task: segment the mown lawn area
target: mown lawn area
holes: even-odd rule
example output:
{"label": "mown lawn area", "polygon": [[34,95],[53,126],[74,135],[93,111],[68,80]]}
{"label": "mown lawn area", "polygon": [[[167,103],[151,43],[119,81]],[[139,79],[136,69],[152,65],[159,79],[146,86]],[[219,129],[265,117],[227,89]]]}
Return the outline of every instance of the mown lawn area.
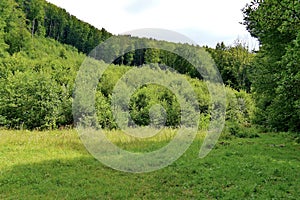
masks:
{"label": "mown lawn area", "polygon": [[[89,154],[81,142],[76,131],[72,130],[40,132],[36,131],[16,131],[0,130],[0,199],[217,199],[300,199],[300,145],[296,143],[292,136],[286,133],[271,133],[261,134],[255,138],[220,138],[217,144],[207,157],[201,159],[197,158],[203,140],[200,135],[182,157],[169,166],[160,170],[148,173],[134,174],[117,171],[103,165]],[[131,145],[135,152],[140,144],[141,152],[146,148],[162,147],[167,141],[151,141],[151,144],[140,143],[136,141],[125,141],[124,147],[130,150]]]}

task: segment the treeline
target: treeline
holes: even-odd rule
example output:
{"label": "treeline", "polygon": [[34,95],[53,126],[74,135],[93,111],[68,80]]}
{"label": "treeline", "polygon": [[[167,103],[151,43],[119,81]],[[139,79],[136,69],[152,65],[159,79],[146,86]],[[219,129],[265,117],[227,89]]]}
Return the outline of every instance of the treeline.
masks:
{"label": "treeline", "polygon": [[[86,56],[77,52],[77,49],[67,45],[63,45],[53,39],[41,38],[33,38],[30,43],[36,46],[29,51],[21,51],[11,56],[8,55],[1,59],[0,64],[0,127],[20,129],[52,129],[69,126],[73,126],[74,122],[73,114],[80,114],[81,112],[72,111],[72,104],[76,104],[73,97],[75,79],[78,71]],[[175,95],[169,90],[159,85],[151,84],[137,89],[130,99],[129,106],[129,113],[132,119],[127,125],[132,126],[137,125],[144,126],[153,124],[157,126],[164,124],[169,127],[178,127],[181,123],[181,108]],[[119,128],[113,115],[114,107],[112,107],[113,90],[116,84],[124,74],[131,70],[138,72],[142,68],[120,65],[110,65],[101,78],[95,94],[96,100],[95,102],[97,121],[100,127],[108,129]],[[249,94],[226,88],[228,98],[227,105],[227,121],[242,126],[248,126],[251,122],[253,110],[253,103]],[[191,85],[196,95],[199,108],[201,115],[200,120],[200,128],[206,129],[210,120],[211,104],[211,98],[207,88],[206,83],[197,79],[193,79],[186,75],[184,77]],[[150,77],[153,70],[165,73],[169,81],[173,77],[179,76],[175,72],[161,69],[160,64],[148,64],[140,73],[148,73]],[[101,70],[105,64],[103,61],[95,61]],[[174,88],[181,84],[179,81],[173,80]],[[181,94],[189,99],[189,90]],[[120,90],[121,95],[126,93],[126,86]],[[114,99],[122,104],[124,98]],[[134,76],[132,79],[138,81],[139,76]],[[85,88],[82,95],[86,95],[86,90]],[[158,103],[162,107],[156,107]],[[189,120],[184,123],[188,124]]]}
{"label": "treeline", "polygon": [[[107,63],[111,63],[116,65],[135,66],[137,67],[146,64],[150,64],[155,63],[164,68],[168,67],[172,68],[178,72],[182,74],[186,74],[193,78],[204,79],[197,69],[197,65],[195,68],[191,62],[197,61],[198,52],[204,50],[198,46],[192,46],[188,44],[178,44],[165,41],[159,41],[154,39],[140,38],[134,37],[128,36],[116,36],[112,37],[103,44],[99,45],[91,54],[97,52],[97,55],[93,55],[91,56],[99,60],[102,60]],[[201,63],[197,63],[200,67]]]}
{"label": "treeline", "polygon": [[[96,46],[107,39],[113,35],[107,31],[103,28],[100,30],[89,24],[79,20],[74,16],[68,13],[64,10],[52,4],[47,3],[45,7],[45,12],[44,25],[46,33],[46,37],[52,38],[64,44],[68,44],[74,46],[80,51],[87,54]],[[32,0],[28,0],[26,1],[32,2]],[[42,1],[40,0],[34,0],[37,1]]]}
{"label": "treeline", "polygon": [[[69,126],[74,124],[72,109],[74,85],[77,72],[86,56],[77,52],[89,53],[92,49],[112,35],[103,29],[98,30],[92,26],[77,19],[63,10],[42,0],[8,0],[0,2],[0,104],[0,126],[8,128],[47,129]],[[117,36],[110,40],[114,45],[107,44],[95,50],[101,50],[96,58],[113,64],[103,75],[97,88],[96,97],[96,113],[99,126],[109,129],[118,128],[111,109],[112,97],[112,90],[119,79],[130,69],[138,70],[140,66],[147,65],[147,69],[154,68],[159,71],[163,71],[172,77],[178,73],[183,74],[193,87],[197,95],[197,101],[201,114],[201,127],[205,128],[210,118],[210,96],[203,80],[210,80],[206,77],[211,73],[215,73],[207,62],[207,58],[196,59],[205,49],[187,44],[178,44],[162,41],[133,38],[129,36]],[[157,85],[149,85],[138,89],[133,95],[129,104],[130,114],[133,121],[127,123],[133,127],[134,124],[144,126],[152,123],[161,124],[165,119],[165,125],[171,127],[179,127],[181,122],[181,110],[178,101],[172,92]],[[248,125],[250,123],[253,109],[253,102],[248,94],[227,88],[230,99],[227,103],[227,120],[233,123]],[[232,49],[240,49],[248,56],[247,52],[243,46],[234,46],[221,49],[229,63],[240,59],[234,52],[228,57],[226,53]],[[217,57],[217,50],[209,49],[215,60],[222,60]],[[228,77],[228,86],[235,82],[233,77]],[[219,62],[217,67],[222,67],[225,63]],[[126,43],[126,37],[132,43]],[[154,106],[160,103],[162,107]],[[166,113],[166,118],[161,117]],[[64,45],[61,43],[68,44],[73,46]],[[187,92],[184,96],[190,96]],[[97,61],[101,66],[101,61]],[[151,117],[151,113],[156,115]]]}
{"label": "treeline", "polygon": [[[45,129],[69,126],[73,124],[72,106],[74,86],[74,81],[78,70],[85,56],[77,53],[75,49],[60,44],[52,40],[42,39],[34,39],[34,42],[37,46],[39,50],[33,51],[28,55],[21,53],[15,55],[1,60],[0,67],[0,125],[9,128]],[[180,123],[180,106],[177,101],[175,96],[168,90],[162,87],[155,85],[140,88],[132,97],[130,104],[130,112],[136,125],[148,125],[152,122],[148,112],[152,106],[160,103],[166,112],[166,126],[177,127]],[[132,68],[124,66],[110,66],[103,76],[97,88],[96,99],[96,106],[98,122],[101,127],[109,129],[118,128],[112,113],[111,102],[113,89],[117,82],[126,72]],[[228,120],[234,121],[238,120],[242,123],[249,124],[252,110],[248,95],[245,93],[240,93],[231,89],[227,88],[228,94],[232,95],[228,104],[227,110],[228,114]],[[210,97],[205,83],[199,80],[186,77],[194,88],[196,93],[201,113],[202,127],[208,122],[210,109]],[[173,72],[169,72],[169,76],[174,76]],[[163,119],[158,116],[154,119]],[[160,124],[160,120],[154,123]],[[156,70],[160,70],[158,66]]]}
{"label": "treeline", "polygon": [[[179,89],[180,97],[176,96],[170,89],[158,84],[154,84],[144,85],[136,90],[130,98],[127,113],[126,102],[126,94],[131,92],[129,87],[119,82],[127,71],[133,69],[126,66],[120,66],[110,65],[103,75],[97,87],[95,104],[96,108],[97,123],[100,127],[109,129],[116,128],[121,125],[116,123],[114,113],[121,117],[121,121],[125,122],[124,127],[146,126],[150,125],[156,127],[164,126],[176,128],[182,125],[187,127],[193,125],[193,121],[196,117],[188,106],[198,106],[200,114],[199,128],[204,130],[208,128],[209,122],[211,118],[212,105],[212,100],[206,82],[197,79],[193,79],[188,76],[183,77],[191,87],[182,89],[184,85],[178,74],[171,71],[160,69],[158,64],[145,65],[141,68],[134,67],[134,73],[127,74],[125,79],[134,80],[141,83],[145,76],[145,72],[149,77],[155,77],[160,80],[167,76],[170,87]],[[239,127],[243,127],[250,126],[254,110],[254,104],[250,95],[243,91],[239,92],[226,86],[227,99],[226,104],[226,121]],[[75,113],[80,115],[87,112],[80,112],[81,109],[90,110],[90,108],[86,107],[87,104],[79,98],[75,102]],[[196,102],[193,101],[193,92],[196,96]],[[113,95],[114,92],[125,95]],[[114,88],[118,83],[120,87]],[[74,115],[75,119],[81,117]],[[219,91],[223,90],[220,86]]]}
{"label": "treeline", "polygon": [[[35,46],[29,41],[34,37],[50,37],[64,44],[68,44],[74,46],[81,52],[88,54],[98,45],[103,41],[113,36],[104,29],[99,30],[92,26],[79,20],[64,10],[43,0],[9,0],[0,2],[2,11],[0,17],[2,24],[0,27],[0,46],[2,40],[2,55],[7,51],[11,55],[22,50],[28,51]],[[162,65],[171,67],[180,73],[189,75],[193,78],[204,79],[198,71],[188,60],[182,58],[182,55],[193,59],[195,52],[191,51],[188,44],[182,45],[178,45],[174,43],[166,42],[159,43],[158,41],[150,39],[139,39],[125,50],[122,46],[126,37],[133,38],[129,36],[119,36],[114,38],[114,46],[107,45],[99,59],[118,65],[139,66],[144,64],[157,63]],[[216,49],[210,48],[206,48],[211,54],[221,74],[225,84],[238,90],[242,89],[250,92],[251,83],[249,79],[249,65],[253,57],[246,45],[241,42],[237,42],[232,46],[226,46],[222,43],[217,45]],[[104,54],[121,55],[113,60],[108,60],[109,56]],[[165,46],[173,51],[172,52],[161,49],[161,46]],[[154,48],[141,48],[149,45]],[[196,49],[201,47],[195,46]]]}
{"label": "treeline", "polygon": [[243,90],[249,93],[251,92],[251,87],[252,83],[251,78],[253,68],[252,65],[253,59],[254,61],[255,54],[252,49],[251,52],[247,43],[247,42],[237,39],[231,46],[227,46],[222,42],[217,44],[215,48],[206,47],[207,50],[211,55],[222,77],[224,84],[233,88],[237,90]]}
{"label": "treeline", "polygon": [[[79,20],[64,10],[42,0],[7,0],[0,3],[0,126],[11,128],[45,129],[71,125],[74,123],[72,111],[74,84],[75,78],[81,64],[88,53],[103,41],[111,38],[111,34],[104,29],[99,30],[92,26]],[[253,54],[243,42],[238,41],[231,46],[226,46],[221,42],[214,48],[205,48],[213,58],[225,84],[233,89],[227,88],[227,122],[248,125],[251,121],[276,131],[300,131],[300,109],[299,105],[300,93],[300,63],[299,49],[300,39],[299,32],[300,4],[296,1],[285,1],[268,0],[264,1],[253,1],[244,8],[244,23],[251,34],[259,40],[261,49]],[[98,52],[96,58],[113,64],[103,76],[97,88],[96,97],[96,103],[98,122],[101,127],[110,129],[117,127],[110,109],[113,88],[118,79],[131,68],[138,71],[139,67],[145,65],[152,69],[155,62],[157,70],[166,71],[172,75],[177,73],[184,74],[196,91],[201,114],[202,126],[210,119],[210,99],[204,80],[210,80],[206,77],[213,72],[207,67],[207,59],[194,60],[204,48],[185,44],[178,44],[147,39],[141,39],[134,43],[127,43],[125,39],[132,40],[132,36],[117,36],[112,38],[114,45],[106,44],[91,52]],[[148,125],[151,121],[150,110],[160,101],[167,115],[166,122],[167,126],[177,127],[180,120],[178,102],[172,93],[155,85],[139,88],[130,101],[130,113],[132,118],[137,125]],[[155,107],[157,113],[164,114],[160,107]],[[256,110],[250,96],[255,96]]]}
{"label": "treeline", "polygon": [[0,17],[1,21],[0,30],[2,32],[0,35],[4,35],[4,40],[7,45],[8,51],[11,54],[15,53],[28,46],[28,40],[33,37],[39,36],[40,37],[50,37],[64,44],[68,44],[74,46],[80,51],[86,53],[90,52],[97,45],[111,36],[112,34],[108,32],[103,28],[99,30],[93,26],[78,19],[74,16],[66,12],[65,10],[43,0],[5,0],[0,3],[1,8]]}
{"label": "treeline", "polygon": [[[136,38],[129,36],[113,36],[106,43],[97,47],[96,51],[98,51],[97,59],[102,60],[108,63],[112,63],[116,65],[139,66],[146,64],[156,63],[163,68],[167,66],[182,74],[185,74],[193,78],[204,79],[203,75],[208,74],[198,69],[204,64],[202,63],[196,63],[196,67],[192,63],[197,61],[197,58],[203,49],[202,47],[188,44],[179,44],[163,41],[158,41],[154,39]],[[245,41],[240,40],[236,40],[232,46],[226,46],[223,42],[217,44],[215,48],[204,47],[207,52],[209,52],[217,67],[225,84],[237,90],[244,90],[250,93],[251,87],[251,81],[250,79],[252,67],[252,62],[255,54],[251,52]],[[203,61],[206,58],[202,58]]]}
{"label": "treeline", "polygon": [[256,123],[260,124],[275,131],[295,131],[300,132],[300,41],[300,5],[299,1],[281,0],[283,1],[271,0],[260,1],[254,0],[244,8],[244,23],[251,35],[259,40],[260,44],[260,49],[256,55],[253,64],[253,74],[252,78],[253,86],[253,92],[257,103],[258,109],[256,113]]}

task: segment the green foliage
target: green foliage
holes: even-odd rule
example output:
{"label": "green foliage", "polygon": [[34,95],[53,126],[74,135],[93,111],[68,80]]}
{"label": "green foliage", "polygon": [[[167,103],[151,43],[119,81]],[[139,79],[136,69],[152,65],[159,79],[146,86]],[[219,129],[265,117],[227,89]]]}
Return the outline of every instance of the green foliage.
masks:
{"label": "green foliage", "polygon": [[5,117],[8,121],[5,125],[11,128],[17,128],[22,127],[30,129],[38,127],[45,128],[55,128],[57,120],[61,111],[59,111],[59,95],[58,88],[54,81],[52,81],[50,76],[46,74],[42,73],[36,73],[28,71],[24,72],[15,72],[15,74],[10,74],[7,78],[1,92],[2,93],[1,102],[1,115]]}
{"label": "green foliage", "polygon": [[160,62],[160,54],[159,56],[160,51],[157,49],[147,49],[145,53],[145,64],[158,63]]}
{"label": "green foliage", "polygon": [[[46,129],[51,129],[74,124],[74,119],[84,118],[83,113],[90,113],[92,117],[86,123],[98,124],[101,128],[112,129],[119,128],[113,115],[112,100],[116,100],[121,107],[120,113],[124,119],[129,117],[124,110],[126,107],[124,99],[129,89],[121,86],[119,99],[113,99],[113,90],[123,75],[132,70],[140,74],[132,77],[132,84],[141,81],[144,73],[152,77],[156,76],[153,70],[162,72],[170,85],[175,89],[183,86],[183,82],[173,77],[179,76],[178,72],[190,83],[196,95],[198,102],[193,102],[192,91],[179,89],[179,93],[186,99],[178,99],[170,90],[157,85],[147,85],[137,89],[130,99],[129,107],[132,120],[127,123],[145,126],[151,124],[158,126],[165,125],[171,127],[178,127],[182,123],[189,127],[195,117],[189,109],[199,107],[200,111],[200,129],[207,129],[210,118],[211,106],[210,107],[211,98],[205,81],[199,81],[212,72],[203,48],[186,44],[178,44],[150,39],[141,39],[128,36],[113,37],[112,41],[94,52],[97,59],[116,64],[109,66],[104,73],[100,70],[108,64],[101,61],[94,60],[83,67],[83,77],[77,77],[79,83],[89,82],[88,88],[82,88],[74,83],[78,71],[83,61],[86,57],[78,51],[87,53],[102,41],[111,36],[105,29],[99,30],[86,23],[82,22],[64,10],[42,0],[9,0],[0,2],[0,105],[0,126],[11,128]],[[249,97],[247,93],[230,90],[233,94],[228,103],[228,119],[236,119],[239,123],[246,124],[251,122],[250,116],[253,108],[248,106]],[[89,88],[94,91],[89,98],[94,100],[90,105],[86,105],[86,92]],[[202,74],[190,64],[200,58],[201,62],[197,64]],[[72,96],[75,88],[80,88],[74,96],[79,97],[75,102]],[[139,71],[141,65],[148,63],[146,71]],[[181,115],[186,116],[185,121],[181,121]],[[91,81],[99,78],[102,73],[100,81]],[[69,44],[73,46],[62,45],[61,43]],[[72,114],[72,104],[75,110]],[[162,49],[155,48],[159,45]],[[145,45],[151,47],[145,49]],[[129,67],[123,65],[137,66]]]}
{"label": "green foliage", "polygon": [[115,86],[120,79],[130,68],[125,66],[120,66],[110,65],[103,75],[101,77],[98,87],[101,93],[106,97],[108,97],[112,94],[114,86]]}
{"label": "green foliage", "polygon": [[[56,128],[60,126],[70,125],[73,123],[72,110],[72,96],[74,80],[78,69],[85,56],[78,54],[75,50],[70,47],[62,45],[50,39],[34,38],[31,43],[35,43],[35,48],[22,52],[16,53],[12,56],[3,58],[0,63],[0,125],[8,128],[47,129]],[[60,51],[65,51],[65,58],[60,57]]]}
{"label": "green foliage", "polygon": [[75,47],[80,51],[87,54],[103,41],[109,38],[112,34],[108,32],[103,28],[100,30],[91,25],[79,20],[74,16],[68,13],[63,9],[56,6],[50,3],[45,3],[44,8],[45,12],[45,16],[44,27],[46,31],[46,36],[54,39],[62,43],[71,45]]}
{"label": "green foliage", "polygon": [[[88,54],[92,49],[111,36],[112,34],[108,32],[103,28],[100,30],[78,19],[74,16],[69,14],[65,10],[43,0],[7,0],[0,3],[1,10],[0,15],[1,23],[5,22],[4,26],[5,32],[5,41],[9,46],[8,52],[11,54],[18,52],[26,46],[30,37],[39,36],[52,38],[62,43],[71,45],[75,47],[80,51]],[[2,25],[0,25],[0,46],[1,44],[1,34]]]}
{"label": "green foliage", "polygon": [[[72,112],[72,94],[74,87],[74,80],[80,65],[85,56],[79,54],[71,48],[47,39],[34,39],[40,51],[32,49],[28,54],[22,52],[12,57],[4,59],[0,65],[1,85],[1,104],[0,115],[1,125],[6,127],[17,128],[23,127],[31,129],[36,128],[54,128],[69,125],[73,123]],[[138,89],[131,98],[130,107],[130,113],[132,118],[137,125],[149,125],[151,118],[151,113],[158,116],[152,116],[153,119],[160,119],[153,124],[163,124],[164,120],[167,126],[174,127],[179,126],[180,122],[181,109],[178,103],[178,100],[171,91],[160,86],[154,85],[149,85]],[[112,114],[111,97],[114,87],[120,79],[129,69],[138,70],[127,67],[110,65],[101,78],[99,83],[93,83],[91,87],[97,87],[95,106],[98,123],[102,128],[111,129],[118,128]],[[245,93],[228,89],[233,95],[229,100],[228,107],[229,119],[235,119],[242,123],[246,124],[251,122],[250,116],[253,108],[250,106],[251,98]],[[197,97],[199,107],[201,114],[201,122],[200,127],[205,129],[209,121],[210,105],[210,96],[205,82],[185,76],[193,88]],[[81,108],[83,104],[86,108],[86,102],[73,102],[76,108]],[[88,66],[100,66],[106,64],[102,62],[95,61]],[[98,76],[97,73],[91,72],[92,68],[86,68],[88,74]],[[74,95],[81,95],[85,96],[87,88],[83,88],[82,92]],[[191,92],[185,91],[182,95],[188,98]],[[175,76],[175,73],[167,71],[169,77]],[[86,113],[86,111],[75,110],[75,113]],[[126,94],[126,87],[120,92]],[[82,81],[87,81],[86,77],[82,77]],[[124,100],[120,98],[120,106]],[[174,86],[181,83],[174,82]],[[158,103],[163,107],[156,107]],[[64,52],[64,56],[61,56],[61,52]],[[93,110],[92,105],[88,109]],[[74,116],[75,119],[81,116]]]}
{"label": "green foliage", "polygon": [[44,20],[45,22],[45,12],[44,7],[46,2],[43,0],[16,0],[16,1],[20,7],[21,6],[22,9],[26,15],[27,22],[28,28],[29,29],[32,36],[35,34],[37,34],[43,36],[45,35]]}
{"label": "green foliage", "polygon": [[[101,48],[102,55],[97,58],[109,63],[113,63],[117,65],[140,66],[144,64],[157,63],[163,70],[167,66],[172,68],[182,74],[186,74],[193,78],[197,78],[201,80],[208,74],[207,69],[203,69],[204,63],[197,63],[198,71],[190,62],[196,62],[198,57],[202,54],[201,51],[205,49],[198,46],[193,46],[186,44],[178,44],[162,41],[158,41],[151,39],[128,38],[128,36],[121,36],[110,38],[110,44]],[[250,82],[249,78],[251,71],[251,61],[253,60],[254,54],[250,53],[246,44],[239,40],[236,40],[234,46],[227,47],[222,43],[217,45],[216,49],[206,48],[206,50],[210,53],[216,64],[226,85],[230,86],[238,90],[245,90],[250,93],[251,82]],[[124,52],[124,56],[119,57],[114,60],[113,56],[122,55]],[[145,48],[146,44],[152,48]],[[201,73],[198,72],[200,68]]]}
{"label": "green foliage", "polygon": [[238,122],[231,120],[230,121],[226,121],[226,124],[224,129],[223,130],[221,137],[227,139],[225,138],[229,139],[233,137],[244,138],[252,138],[259,137],[258,132],[259,131],[255,126],[251,127],[240,124]]}
{"label": "green foliage", "polygon": [[227,91],[226,95],[227,101],[226,120],[231,120],[243,125],[248,126],[250,125],[254,117],[255,104],[254,103],[251,97],[251,95],[243,91],[238,92],[228,87],[227,86]]}
{"label": "green foliage", "polygon": [[207,48],[207,51],[211,53],[213,59],[214,59],[215,63],[219,70],[223,80],[225,84],[237,90],[244,90],[250,93],[251,85],[250,79],[251,69],[251,62],[254,58],[254,54],[250,53],[248,48],[246,44],[241,41],[237,40],[233,46],[227,46],[223,43],[218,43],[215,49]]}
{"label": "green foliage", "polygon": [[293,43],[287,47],[287,53],[283,57],[280,63],[282,67],[282,70],[280,76],[281,77],[277,82],[277,87],[275,91],[276,96],[273,100],[272,104],[268,107],[269,117],[269,123],[276,127],[280,127],[294,131],[300,130],[300,53],[300,30],[297,39]]}
{"label": "green foliage", "polygon": [[[132,96],[130,108],[131,112],[131,116],[134,121],[138,125],[150,125],[150,114],[154,114],[158,116],[152,116],[156,121],[152,123],[159,125],[164,125],[172,127],[177,127],[180,123],[180,106],[177,101],[176,98],[172,92],[165,88],[157,85],[149,85],[141,88]],[[158,104],[163,107],[157,107]],[[151,113],[150,109],[154,109]],[[166,117],[166,119],[163,118]]]}
{"label": "green foliage", "polygon": [[251,95],[243,91],[238,92],[226,86],[226,97],[227,101],[226,106],[226,122],[225,127],[222,133],[222,137],[229,138],[232,136],[243,138],[248,137],[257,137],[258,128],[257,130],[252,124],[254,117],[255,108],[255,104],[251,96]]}
{"label": "green foliage", "polygon": [[6,24],[5,24],[3,19],[2,19],[0,15],[0,58],[2,58],[6,56],[8,47],[9,47],[5,42],[5,34],[4,29]]}
{"label": "green foliage", "polygon": [[13,0],[9,0],[7,1],[2,1],[0,5],[1,7],[2,12],[0,14],[1,23],[4,25],[4,40],[8,47],[7,51],[11,54],[18,52],[23,49],[27,44],[28,46],[28,41],[30,37],[30,35],[26,28],[26,18],[23,12],[18,7],[17,3]]}
{"label": "green foliage", "polygon": [[274,130],[281,131],[296,131],[300,129],[299,118],[300,120],[299,109],[300,88],[299,77],[299,57],[300,9],[299,1],[286,1],[267,0],[265,1],[253,1],[244,8],[244,23],[251,34],[259,40],[261,47],[254,61],[254,73],[252,77],[254,96],[258,105],[256,122]]}
{"label": "green foliage", "polygon": [[98,123],[101,128],[110,129],[116,129],[117,127],[117,125],[114,119],[109,101],[101,92],[97,92],[96,95],[96,106],[95,104],[96,109],[96,113],[98,121]]}
{"label": "green foliage", "polygon": [[[178,127],[181,122],[181,109],[178,98],[168,89],[162,86],[150,84],[137,89],[131,97],[130,100],[129,106],[131,118],[136,125],[143,126],[150,125],[151,121],[151,113],[157,114],[157,124],[169,126],[170,127]],[[133,80],[139,83],[139,79],[144,77],[141,75],[136,75],[140,68],[131,68],[123,66],[118,66],[110,65],[102,76],[97,87],[98,91],[96,96],[99,98],[99,103],[96,99],[97,111],[97,119],[102,128],[116,128],[116,124],[111,112],[114,106],[111,106],[111,96],[116,85],[129,69],[135,71]],[[227,120],[235,121],[243,126],[247,127],[251,125],[255,108],[254,103],[250,95],[243,91],[239,92],[229,88],[227,88]],[[197,97],[199,109],[201,114],[200,121],[200,129],[206,129],[209,123],[211,108],[211,99],[206,83],[197,79],[193,79],[185,75],[184,77],[192,87]],[[116,92],[123,95],[118,95],[119,99],[115,99],[117,105],[121,106],[121,110],[126,108],[126,94],[129,93],[128,86],[124,85]],[[168,74],[168,79],[170,80],[174,77],[179,76],[176,73],[162,70],[156,65],[155,69]],[[155,65],[143,66],[142,73],[147,74],[151,77],[153,72],[149,69]],[[182,95],[188,99],[191,91],[187,90],[188,91],[182,91]],[[173,87],[176,86],[178,80],[175,77]],[[128,122],[130,127],[133,123],[132,122]],[[182,122],[185,124],[190,124],[187,122]],[[126,78],[131,80],[130,76]],[[160,104],[160,108],[156,106]],[[181,106],[185,108],[185,104]]]}

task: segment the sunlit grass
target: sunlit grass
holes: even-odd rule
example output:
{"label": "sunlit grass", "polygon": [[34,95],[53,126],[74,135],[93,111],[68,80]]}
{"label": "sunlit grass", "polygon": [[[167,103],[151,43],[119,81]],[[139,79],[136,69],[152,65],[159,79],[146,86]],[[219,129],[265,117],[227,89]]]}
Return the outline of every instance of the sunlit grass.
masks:
{"label": "sunlit grass", "polygon": [[[225,199],[298,199],[300,192],[300,160],[299,156],[300,146],[290,135],[285,133],[271,134],[259,134],[259,138],[237,138],[233,137],[225,139],[221,137],[211,153],[203,159],[197,158],[205,133],[199,133],[190,148],[175,162],[166,168],[150,173],[134,174],[116,171],[103,165],[89,154],[82,143],[76,130],[50,131],[41,132],[35,131],[18,131],[0,130],[0,199],[214,199],[218,198]],[[158,148],[174,137],[176,130],[166,129],[159,134],[151,138],[139,140],[130,136],[121,135],[120,131],[106,131],[106,136],[117,144],[130,150],[138,150],[143,151]]]}
{"label": "sunlit grass", "polygon": [[[114,144],[120,147],[125,150],[138,152],[142,152],[153,151],[159,149],[163,147],[173,140],[178,133],[178,129],[166,128],[159,129],[151,128],[135,128],[133,129],[127,129],[123,131],[119,130],[113,130],[107,131],[109,130],[96,131],[102,134],[105,134],[106,138]],[[196,133],[195,139],[203,140],[206,135],[205,131],[200,131]],[[143,136],[148,136],[153,135],[149,137],[140,137]]]}

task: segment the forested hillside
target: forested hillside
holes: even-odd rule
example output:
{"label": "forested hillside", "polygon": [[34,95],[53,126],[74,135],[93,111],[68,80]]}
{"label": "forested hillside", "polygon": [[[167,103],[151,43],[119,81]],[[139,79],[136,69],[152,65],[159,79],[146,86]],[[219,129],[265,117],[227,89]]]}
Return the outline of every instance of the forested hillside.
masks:
{"label": "forested hillside", "polygon": [[32,37],[40,36],[41,37],[50,37],[62,43],[71,45],[75,47],[80,51],[85,53],[89,52],[102,41],[110,37],[112,34],[108,32],[103,28],[99,30],[89,24],[79,20],[74,16],[66,12],[65,10],[58,7],[43,0],[8,0],[0,2],[1,10],[1,21],[2,23],[0,29],[4,38],[3,38],[8,45],[8,52],[12,54],[19,51],[27,46],[28,40]]}
{"label": "forested hillside", "polygon": [[[122,42],[131,37],[127,35],[114,37],[114,47],[104,46],[103,53],[97,57],[99,64],[112,63],[99,82],[96,95],[97,101],[96,105],[99,125],[104,128],[117,128],[110,110],[111,97],[112,89],[119,78],[129,70],[145,65],[150,69],[165,70],[167,66],[172,67],[175,71],[165,73],[179,73],[185,76],[193,86],[196,92],[204,126],[210,117],[210,97],[204,81],[204,77],[189,62],[178,55],[185,55],[191,58],[199,50],[204,49],[211,54],[227,88],[227,124],[235,126],[250,126],[254,119],[256,123],[275,130],[294,131],[300,130],[299,83],[299,3],[286,1],[278,2],[270,0],[264,2],[254,1],[244,9],[244,22],[251,34],[259,39],[261,47],[258,53],[251,52],[245,42],[237,40],[233,45],[227,46],[222,42],[217,44],[216,48],[202,47],[143,38],[139,40],[124,50]],[[113,35],[103,28],[99,30],[91,25],[80,20],[60,8],[43,0],[7,0],[0,3],[0,125],[9,128],[47,129],[73,125],[72,107],[74,84],[77,72],[89,52],[99,44]],[[131,100],[130,106],[132,117],[138,125],[146,125],[150,124],[149,109],[154,105],[161,102],[168,115],[166,125],[172,127],[178,127],[180,119],[180,109],[174,95],[167,90],[154,85],[141,88],[135,93]],[[155,47],[155,45],[168,47],[173,53]],[[255,96],[258,108],[255,109],[250,92]],[[138,48],[145,44],[151,44],[152,48]],[[121,55],[112,60],[111,55]]]}
{"label": "forested hillside", "polygon": [[[87,53],[100,43],[112,35],[104,29],[99,30],[92,26],[75,18],[64,10],[42,0],[10,0],[1,2],[0,50],[1,54],[0,69],[0,125],[7,128],[44,129],[73,126],[72,108],[74,85],[77,72]],[[191,48],[202,49],[198,47],[191,47],[187,44],[178,44],[147,39],[137,39],[137,41],[126,54],[121,51],[121,46],[112,48],[108,46],[102,52],[109,52],[108,57],[105,53],[96,59],[115,64],[110,66],[101,79],[98,86],[96,96],[96,103],[98,122],[101,127],[110,129],[118,128],[110,108],[112,90],[119,78],[130,69],[147,64],[149,69],[163,70],[170,66],[179,73],[184,74],[196,91],[201,115],[201,127],[205,128],[210,117],[210,97],[202,76],[188,61],[173,53],[153,48],[145,49],[138,46],[144,43],[166,45],[179,54],[192,56]],[[156,85],[150,85],[142,88],[135,93],[131,99],[130,106],[132,118],[137,125],[148,125],[150,121],[149,110],[154,104],[161,103],[167,113],[166,125],[170,127],[176,127],[180,125],[180,108],[174,95],[169,90]],[[238,44],[236,46],[223,48],[224,54],[223,58],[227,59],[226,67],[220,68],[222,74],[229,74],[225,81],[230,87],[238,82],[242,83],[235,89],[244,89],[245,84],[239,78],[239,61],[246,65],[252,54],[248,52],[245,46]],[[244,125],[249,124],[252,116],[253,104],[250,97],[244,92],[240,92],[227,88],[229,96],[227,119],[233,123]],[[209,49],[216,60],[220,60],[219,66],[225,66],[217,56],[219,50]],[[113,60],[109,60],[111,54],[121,56]],[[118,42],[129,36],[115,37]],[[236,63],[235,69],[230,67],[231,62]],[[232,52],[229,56],[225,55],[227,51]],[[243,57],[239,56],[239,52],[244,52]],[[113,48],[117,52],[111,52]],[[176,73],[166,71],[165,73]]]}

